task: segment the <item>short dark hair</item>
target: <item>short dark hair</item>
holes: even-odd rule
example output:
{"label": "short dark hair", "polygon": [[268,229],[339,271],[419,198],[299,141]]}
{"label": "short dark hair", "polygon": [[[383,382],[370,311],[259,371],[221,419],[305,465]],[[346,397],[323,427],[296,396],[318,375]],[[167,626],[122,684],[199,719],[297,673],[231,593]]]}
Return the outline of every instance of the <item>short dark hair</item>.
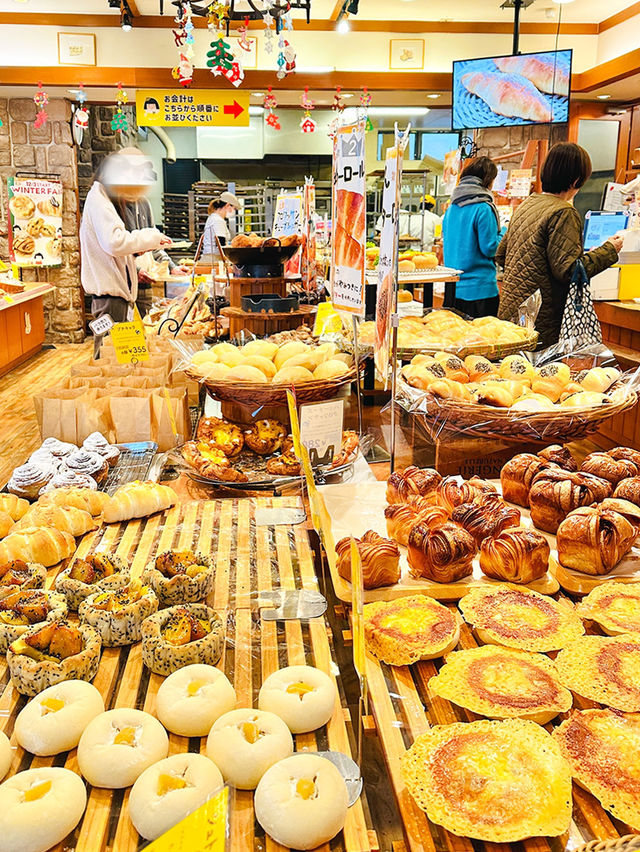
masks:
{"label": "short dark hair", "polygon": [[466,161],[461,171],[460,178],[472,176],[480,179],[483,187],[489,188],[495,179],[498,173],[497,165],[487,156],[481,156]]}
{"label": "short dark hair", "polygon": [[558,194],[574,188],[578,189],[583,186],[592,173],[592,166],[590,157],[587,151],[578,144],[569,142],[561,142],[554,145],[550,150],[542,167],[541,173],[542,191],[554,194]]}

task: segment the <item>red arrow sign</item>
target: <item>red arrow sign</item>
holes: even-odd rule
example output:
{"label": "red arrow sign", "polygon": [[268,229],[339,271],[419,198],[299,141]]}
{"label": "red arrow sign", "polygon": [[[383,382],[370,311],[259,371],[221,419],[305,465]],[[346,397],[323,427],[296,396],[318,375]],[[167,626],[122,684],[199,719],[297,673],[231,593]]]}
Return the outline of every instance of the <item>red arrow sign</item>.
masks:
{"label": "red arrow sign", "polygon": [[237,119],[240,114],[244,112],[244,108],[234,99],[233,105],[224,105],[224,114],[231,114]]}

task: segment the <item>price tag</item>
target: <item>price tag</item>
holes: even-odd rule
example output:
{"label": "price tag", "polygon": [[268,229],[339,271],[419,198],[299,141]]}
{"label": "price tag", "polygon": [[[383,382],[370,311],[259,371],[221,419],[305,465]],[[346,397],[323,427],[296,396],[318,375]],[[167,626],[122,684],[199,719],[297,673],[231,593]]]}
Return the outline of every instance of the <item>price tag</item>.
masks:
{"label": "price tag", "polygon": [[137,308],[134,308],[134,318],[132,322],[118,323],[114,324],[111,330],[111,338],[114,348],[117,361],[124,364],[132,364],[149,359],[149,353],[147,348],[144,327]]}
{"label": "price tag", "polygon": [[340,314],[335,311],[331,302],[322,302],[318,304],[312,334],[317,337],[327,333],[340,333],[342,329],[342,320]]}
{"label": "price tag", "polygon": [[224,852],[227,848],[229,797],[229,789],[226,785],[203,805],[145,848],[145,852],[181,852],[188,849],[200,852]]}
{"label": "price tag", "polygon": [[15,301],[10,295],[6,294],[3,297],[4,300],[9,304],[13,304]]}
{"label": "price tag", "polygon": [[114,323],[110,315],[105,314],[93,320],[89,324],[89,326],[95,335],[98,336],[106,334],[114,327]]}
{"label": "price tag", "polygon": [[326,402],[309,403],[300,407],[300,431],[301,441],[308,451],[312,465],[323,464],[330,464],[334,456],[340,449],[342,438],[344,407],[344,400],[340,399]]}

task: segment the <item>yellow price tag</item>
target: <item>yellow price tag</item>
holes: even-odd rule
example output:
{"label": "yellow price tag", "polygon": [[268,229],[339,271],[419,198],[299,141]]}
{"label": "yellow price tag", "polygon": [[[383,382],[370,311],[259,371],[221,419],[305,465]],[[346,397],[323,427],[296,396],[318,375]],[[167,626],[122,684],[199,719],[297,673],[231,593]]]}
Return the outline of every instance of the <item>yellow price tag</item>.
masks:
{"label": "yellow price tag", "polygon": [[144,326],[137,307],[134,307],[134,317],[133,322],[115,323],[110,332],[116,356],[118,362],[124,364],[133,364],[150,359],[147,347]]}
{"label": "yellow price tag", "polygon": [[0,261],[0,272],[4,272],[8,270],[9,268],[9,266],[1,260]]}
{"label": "yellow price tag", "polygon": [[13,304],[15,301],[10,295],[6,294],[3,297],[6,302],[10,304]]}
{"label": "yellow price tag", "polygon": [[364,625],[363,613],[364,599],[364,589],[362,565],[358,548],[353,537],[351,537],[350,549],[351,563],[352,609],[353,660],[355,668],[360,678],[364,682],[366,665],[365,654]]}
{"label": "yellow price tag", "polygon": [[145,847],[145,852],[183,852],[188,849],[200,852],[225,852],[228,826],[229,788],[225,786],[203,805],[152,843]]}
{"label": "yellow price tag", "polygon": [[318,337],[325,333],[339,333],[342,329],[342,318],[335,310],[331,302],[322,302],[318,304],[312,334]]}

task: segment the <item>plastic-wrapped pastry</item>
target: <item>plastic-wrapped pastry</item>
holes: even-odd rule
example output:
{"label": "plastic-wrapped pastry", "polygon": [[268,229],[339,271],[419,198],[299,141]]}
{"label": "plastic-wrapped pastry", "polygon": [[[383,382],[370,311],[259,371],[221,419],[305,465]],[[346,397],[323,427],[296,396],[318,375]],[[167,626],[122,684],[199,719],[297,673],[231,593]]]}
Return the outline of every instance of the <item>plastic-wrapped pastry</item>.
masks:
{"label": "plastic-wrapped pastry", "polygon": [[502,531],[497,536],[485,539],[481,544],[479,561],[482,572],[490,578],[520,584],[528,584],[544,576],[548,569],[550,550],[548,542],[544,535],[534,530],[521,527],[513,527]]}
{"label": "plastic-wrapped pastry", "polygon": [[441,583],[452,583],[472,574],[472,562],[477,550],[476,544],[472,536],[460,525],[450,522],[431,530],[424,524],[419,522],[412,528],[408,542],[408,559],[411,577],[418,579],[422,578]]}
{"label": "plastic-wrapped pastry", "polygon": [[596,575],[608,574],[630,549],[639,530],[621,514],[610,509],[599,506],[582,506],[569,514],[557,529],[557,541],[558,559],[561,565],[587,574]]}
{"label": "plastic-wrapped pastry", "polygon": [[474,538],[478,546],[489,536],[495,536],[509,527],[517,527],[520,522],[520,512],[517,508],[507,505],[500,495],[496,493],[483,495],[474,502],[462,504],[454,508],[451,514],[451,520],[463,526]]}
{"label": "plastic-wrapped pastry", "polygon": [[[588,370],[583,370],[574,377],[574,381],[584,390],[589,391],[594,391],[602,393],[606,392],[621,374],[613,368],[594,367]],[[614,373],[609,372],[613,369]]]}
{"label": "plastic-wrapped pastry", "polygon": [[535,478],[529,494],[529,502],[532,521],[536,527],[550,533],[555,534],[559,526],[569,513],[578,508],[600,502],[612,494],[611,484],[604,479],[582,472],[575,473],[556,468],[550,468],[540,472]]}
{"label": "plastic-wrapped pastry", "polygon": [[497,493],[495,487],[490,483],[477,477],[459,482],[457,476],[448,476],[440,482],[436,490],[435,497],[437,504],[443,506],[450,514],[456,506],[475,501],[485,494]]}
{"label": "plastic-wrapped pastry", "polygon": [[120,450],[116,445],[109,443],[105,437],[101,433],[96,431],[87,437],[83,443],[83,447],[86,451],[96,453],[105,459],[111,467],[115,466],[120,456]]}
{"label": "plastic-wrapped pastry", "polygon": [[532,379],[531,387],[534,393],[541,393],[547,396],[554,402],[558,400],[562,392],[571,379],[571,375],[569,366],[561,362],[553,362],[539,369],[536,374]]}
{"label": "plastic-wrapped pastry", "polygon": [[590,408],[610,404],[611,400],[607,395],[598,392],[586,391],[582,391],[563,398],[560,404],[560,408]]}
{"label": "plastic-wrapped pastry", "polygon": [[529,507],[529,493],[534,479],[537,474],[546,469],[554,466],[552,462],[530,453],[522,453],[513,457],[502,467],[500,476],[503,498],[507,501],[525,507]]}
{"label": "plastic-wrapped pastry", "polygon": [[445,377],[454,381],[462,383],[468,383],[469,379],[468,372],[462,360],[456,356],[445,352],[436,352],[434,355],[435,360],[442,366],[445,372]]}
{"label": "plastic-wrapped pastry", "polygon": [[535,412],[555,410],[555,406],[547,396],[538,393],[526,392],[515,401],[511,407],[512,411],[522,411]]}
{"label": "plastic-wrapped pastry", "polygon": [[428,392],[436,397],[444,399],[453,399],[463,401],[470,401],[472,396],[466,385],[452,379],[447,378],[443,379],[435,380],[428,385]]}
{"label": "plastic-wrapped pastry", "polygon": [[551,462],[566,470],[575,472],[578,468],[577,462],[567,448],[559,444],[555,444],[547,447],[537,453],[538,457],[549,462]]}
{"label": "plastic-wrapped pastry", "polygon": [[621,480],[617,485],[613,495],[616,498],[627,500],[639,506],[640,506],[640,476],[634,476]]}
{"label": "plastic-wrapped pastry", "polygon": [[108,475],[109,468],[109,464],[106,459],[96,453],[90,452],[84,449],[80,449],[65,458],[65,464],[68,469],[74,472],[87,474],[91,476],[100,484],[105,481]]}
{"label": "plastic-wrapped pastry", "polygon": [[584,460],[580,468],[581,471],[592,474],[608,481],[615,487],[622,480],[639,474],[640,472],[637,467],[632,461],[625,459],[614,459],[605,452],[595,452],[588,455]]}
{"label": "plastic-wrapped pastry", "polygon": [[7,491],[23,499],[34,500],[37,498],[40,491],[54,476],[56,469],[52,466],[48,466],[32,463],[28,463],[14,469],[7,485]]}
{"label": "plastic-wrapped pastry", "polygon": [[484,381],[495,373],[493,364],[487,359],[481,356],[473,355],[469,355],[464,360],[464,364],[468,372],[470,382],[479,382]]}
{"label": "plastic-wrapped pastry", "polygon": [[476,403],[486,405],[503,408],[510,408],[515,401],[512,393],[506,385],[497,382],[487,381],[480,385],[476,390],[472,392],[472,401]]}
{"label": "plastic-wrapped pastry", "polygon": [[512,355],[504,358],[501,363],[499,368],[499,372],[502,377],[506,379],[519,379],[528,381],[530,383],[535,375],[535,369],[529,360],[520,355]]}
{"label": "plastic-wrapped pastry", "polygon": [[435,469],[429,468],[422,469],[415,466],[410,466],[401,471],[394,471],[387,480],[386,499],[389,504],[412,502],[415,498],[431,497],[435,492],[436,488],[442,480],[441,476]]}
{"label": "plastic-wrapped pastry", "polygon": [[[364,589],[372,589],[397,583],[400,578],[400,569],[399,562],[400,552],[395,542],[381,536],[373,531],[369,530],[359,539],[355,539],[361,559]],[[346,537],[337,542],[335,547],[337,556],[337,568],[339,575],[351,583],[351,566],[350,537]]]}

